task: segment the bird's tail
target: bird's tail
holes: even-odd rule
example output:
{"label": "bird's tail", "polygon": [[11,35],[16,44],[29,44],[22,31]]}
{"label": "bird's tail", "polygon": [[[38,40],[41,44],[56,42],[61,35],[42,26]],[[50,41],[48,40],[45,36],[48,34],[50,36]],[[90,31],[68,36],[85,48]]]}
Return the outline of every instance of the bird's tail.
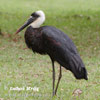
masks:
{"label": "bird's tail", "polygon": [[88,80],[87,75],[87,71],[79,55],[77,53],[76,55],[72,55],[71,59],[69,63],[70,70],[74,75],[76,78],[77,79],[84,79]]}

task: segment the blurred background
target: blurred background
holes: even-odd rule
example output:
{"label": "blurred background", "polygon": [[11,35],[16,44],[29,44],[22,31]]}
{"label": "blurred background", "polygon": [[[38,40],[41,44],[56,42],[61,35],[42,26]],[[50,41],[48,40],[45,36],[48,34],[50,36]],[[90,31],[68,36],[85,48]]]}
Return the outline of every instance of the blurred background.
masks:
{"label": "blurred background", "polygon": [[[73,41],[77,47],[78,50],[85,64],[88,71],[88,75],[89,79],[88,81],[81,80],[83,81],[77,81],[70,72],[63,69],[63,77],[59,87],[58,93],[57,97],[54,98],[54,100],[99,100],[100,98],[100,43],[100,0],[0,0],[0,96],[1,100],[35,100],[33,99],[40,100],[51,100],[52,83],[51,78],[52,80],[52,71],[51,64],[50,60],[48,56],[42,56],[37,54],[33,54],[31,50],[27,49],[27,48],[24,41],[24,34],[25,28],[19,35],[15,36],[14,34],[19,27],[28,19],[32,12],[39,10],[43,10],[45,12],[46,16],[46,20],[44,24],[42,25],[47,25],[54,26],[65,32]],[[12,87],[18,87],[16,86],[23,87],[29,86],[33,87],[35,86],[39,87],[39,92],[34,93],[33,91],[10,91],[9,88]],[[74,91],[78,89],[80,89],[81,93],[82,94],[75,95]],[[26,93],[27,94],[34,94],[34,96],[26,96],[28,97],[22,96]],[[56,69],[56,73],[58,73],[59,67],[58,63]],[[14,93],[17,96],[13,96]]]}

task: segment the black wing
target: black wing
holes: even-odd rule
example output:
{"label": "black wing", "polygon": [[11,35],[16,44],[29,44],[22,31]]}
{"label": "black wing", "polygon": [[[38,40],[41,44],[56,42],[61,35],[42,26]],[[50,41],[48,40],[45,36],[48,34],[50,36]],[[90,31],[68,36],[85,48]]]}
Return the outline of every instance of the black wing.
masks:
{"label": "black wing", "polygon": [[49,26],[46,26],[42,27],[42,33],[45,46],[44,46],[47,53],[48,54],[49,54],[52,59],[56,61],[61,65],[72,72],[77,79],[83,79],[81,78],[87,79],[87,73],[84,65],[77,51],[76,47],[72,41],[65,33],[54,27]]}

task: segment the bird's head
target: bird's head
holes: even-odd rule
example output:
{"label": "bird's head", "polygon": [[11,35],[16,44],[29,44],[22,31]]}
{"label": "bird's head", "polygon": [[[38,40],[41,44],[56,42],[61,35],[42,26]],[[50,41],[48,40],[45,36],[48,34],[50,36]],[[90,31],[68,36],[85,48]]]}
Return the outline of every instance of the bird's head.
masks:
{"label": "bird's head", "polygon": [[26,27],[30,25],[31,26],[34,28],[39,28],[42,23],[43,25],[43,23],[45,20],[45,15],[43,11],[39,10],[40,11],[37,11],[31,14],[30,18],[25,22],[23,26],[22,26],[17,30],[15,34],[19,33],[21,31]]}

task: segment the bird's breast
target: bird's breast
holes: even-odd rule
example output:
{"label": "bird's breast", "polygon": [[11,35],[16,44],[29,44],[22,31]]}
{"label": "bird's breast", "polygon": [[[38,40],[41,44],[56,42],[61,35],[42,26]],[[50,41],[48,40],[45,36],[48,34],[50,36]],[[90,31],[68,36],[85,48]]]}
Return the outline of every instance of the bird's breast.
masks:
{"label": "bird's breast", "polygon": [[25,35],[25,41],[28,47],[32,49],[34,53],[35,52],[42,54],[45,54],[44,49],[43,41],[42,36],[41,30],[39,29],[34,29],[30,27],[26,30]]}

